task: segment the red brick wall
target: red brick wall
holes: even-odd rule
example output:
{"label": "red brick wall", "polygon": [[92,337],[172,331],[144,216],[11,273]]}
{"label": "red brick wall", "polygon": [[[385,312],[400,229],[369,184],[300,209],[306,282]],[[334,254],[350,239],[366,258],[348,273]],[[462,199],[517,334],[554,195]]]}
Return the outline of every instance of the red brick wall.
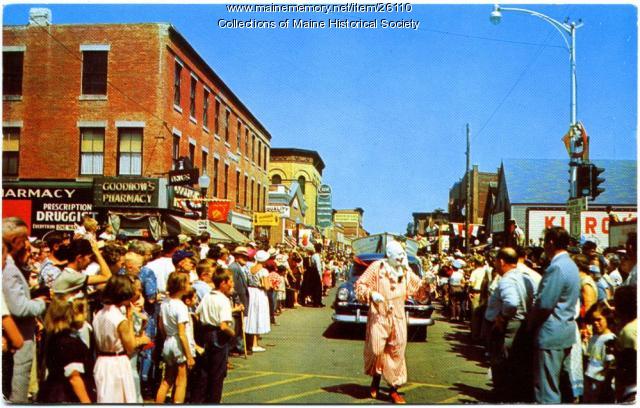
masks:
{"label": "red brick wall", "polygon": [[[79,161],[80,137],[77,121],[106,121],[104,176],[115,176],[117,169],[117,134],[116,121],[145,121],[143,144],[143,176],[162,177],[172,168],[172,128],[181,131],[180,155],[189,155],[189,139],[196,140],[195,167],[201,167],[202,146],[209,148],[207,173],[212,176],[214,153],[220,157],[218,197],[222,197],[224,162],[229,161],[228,199],[236,200],[236,168],[241,170],[240,204],[244,202],[244,172],[265,187],[269,185],[266,167],[259,164],[256,142],[255,162],[244,159],[246,150],[244,132],[247,124],[250,128],[249,143],[253,132],[258,137],[260,125],[252,122],[251,117],[224,89],[201,63],[175,35],[169,35],[168,24],[124,24],[120,25],[52,25],[45,31],[42,27],[4,27],[4,45],[25,45],[23,77],[23,96],[21,101],[3,101],[3,121],[23,121],[20,144],[20,179],[76,179],[79,175]],[[109,44],[107,100],[80,100],[82,65],[80,44]],[[223,132],[220,126],[220,140],[214,137],[215,95],[221,98],[221,116],[227,106],[231,111],[229,126],[229,146],[225,146]],[[173,85],[176,54],[184,64],[181,77],[181,113],[175,110]],[[199,78],[196,88],[196,124],[190,120],[189,102],[191,71]],[[203,84],[211,91],[209,107],[209,133],[202,128]],[[236,143],[237,117],[242,121],[240,150]],[[228,159],[227,151],[240,158],[238,163]],[[241,205],[235,205],[235,210],[249,213]],[[261,146],[269,145],[269,140],[263,138]],[[266,198],[261,190],[262,209]],[[249,194],[253,202],[257,204],[257,197]]]}

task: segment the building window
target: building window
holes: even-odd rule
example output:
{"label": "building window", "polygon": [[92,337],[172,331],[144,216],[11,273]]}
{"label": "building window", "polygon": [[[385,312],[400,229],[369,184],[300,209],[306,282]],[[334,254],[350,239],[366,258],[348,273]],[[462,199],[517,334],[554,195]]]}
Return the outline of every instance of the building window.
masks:
{"label": "building window", "polygon": [[81,128],[81,152],[80,175],[99,175],[103,174],[104,150],[104,144],[105,128]]}
{"label": "building window", "polygon": [[177,160],[180,156],[180,141],[181,137],[178,135],[174,134],[173,137],[172,152],[172,156],[174,160]]}
{"label": "building window", "polygon": [[224,198],[227,199],[228,199],[228,183],[229,169],[229,165],[227,164],[225,164],[224,169]]}
{"label": "building window", "polygon": [[264,200],[266,200],[267,196],[266,187],[263,186],[263,202],[261,203],[263,210],[264,208]]}
{"label": "building window", "polygon": [[107,95],[107,77],[108,55],[108,51],[83,51],[82,93],[85,95]]}
{"label": "building window", "polygon": [[261,211],[261,198],[262,190],[260,184],[258,184],[257,187],[257,202],[256,209],[258,212]]}
{"label": "building window", "polygon": [[181,99],[181,72],[183,68],[181,64],[180,63],[176,61],[175,63],[174,84],[174,105],[180,107]]}
{"label": "building window", "polygon": [[250,205],[250,209],[253,210],[254,206],[254,195],[255,197],[254,190],[254,180],[251,180],[250,197],[249,196]]}
{"label": "building window", "polygon": [[196,91],[197,79],[193,77],[191,77],[190,94],[190,116],[195,119],[196,111]]}
{"label": "building window", "polygon": [[195,163],[195,144],[191,143],[189,145],[189,157],[192,165],[196,164]]}
{"label": "building window", "polygon": [[268,167],[267,160],[268,154],[267,145],[264,145],[263,147],[264,151],[263,158],[263,169],[266,170],[267,170],[267,165]]}
{"label": "building window", "polygon": [[214,158],[213,175],[213,196],[216,197],[218,196],[218,184],[219,164],[219,160],[218,158]]}
{"label": "building window", "polygon": [[249,137],[249,131],[248,127],[245,127],[245,156],[248,157]]}
{"label": "building window", "polygon": [[229,142],[229,126],[230,116],[230,112],[229,110],[225,110],[224,127],[224,132],[225,142]]}
{"label": "building window", "polygon": [[216,99],[215,102],[214,121],[214,133],[217,134],[218,134],[219,126],[219,118],[220,104],[219,100]]}
{"label": "building window", "polygon": [[240,203],[240,172],[238,169],[236,172],[236,203],[239,207]]}
{"label": "building window", "polygon": [[243,205],[246,209],[247,205],[247,199],[248,181],[248,177],[246,176],[244,176],[244,205]]}
{"label": "building window", "polygon": [[12,51],[10,52],[3,52],[3,95],[22,95],[23,64],[24,53]]}
{"label": "building window", "polygon": [[209,124],[208,120],[209,100],[209,92],[206,90],[204,90],[203,105],[203,126],[208,129]]}
{"label": "building window", "polygon": [[251,152],[251,160],[254,161],[255,161],[255,144],[256,138],[255,134],[252,134]]}
{"label": "building window", "polygon": [[258,148],[257,146],[258,152],[258,159],[257,163],[260,168],[262,164],[262,145],[260,141],[258,141]]}
{"label": "building window", "polygon": [[298,179],[298,182],[300,186],[300,189],[303,195],[305,194],[305,184],[306,180],[304,176],[300,176]]}
{"label": "building window", "polygon": [[237,147],[237,151],[240,152],[241,146],[241,137],[242,123],[239,118],[237,121],[237,132],[236,137]]}
{"label": "building window", "polygon": [[278,185],[282,184],[282,179],[280,175],[276,174],[272,177],[272,184],[274,185]]}
{"label": "building window", "polygon": [[142,175],[142,144],[143,128],[119,128],[119,148],[118,152],[119,158],[118,175]]}
{"label": "building window", "polygon": [[3,127],[3,154],[2,175],[6,177],[17,177],[19,168],[19,151],[20,127]]}
{"label": "building window", "polygon": [[208,154],[207,152],[203,150],[202,153],[201,163],[202,173],[206,173],[207,163],[208,158]]}

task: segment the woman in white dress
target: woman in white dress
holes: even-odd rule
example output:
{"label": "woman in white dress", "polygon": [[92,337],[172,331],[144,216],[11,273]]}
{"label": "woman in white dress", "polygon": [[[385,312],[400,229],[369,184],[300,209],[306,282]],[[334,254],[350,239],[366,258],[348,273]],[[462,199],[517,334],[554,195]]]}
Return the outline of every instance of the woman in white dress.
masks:
{"label": "woman in white dress", "polygon": [[111,277],[107,283],[103,293],[103,308],[94,315],[93,323],[97,355],[97,359],[94,368],[94,375],[97,391],[97,403],[137,403],[137,394],[132,369],[128,355],[134,352],[136,348],[149,343],[150,339],[145,335],[135,337],[131,321],[131,300],[135,292],[134,285],[129,277],[116,275]]}
{"label": "woman in white dress", "polygon": [[258,335],[270,332],[270,324],[269,301],[266,293],[271,287],[268,278],[268,271],[264,268],[263,263],[269,259],[269,253],[263,250],[259,250],[255,256],[255,263],[250,267],[248,275],[249,303],[245,327],[246,334],[251,337],[253,341],[247,344],[253,344],[252,349],[253,352],[263,352],[267,350],[258,344]]}

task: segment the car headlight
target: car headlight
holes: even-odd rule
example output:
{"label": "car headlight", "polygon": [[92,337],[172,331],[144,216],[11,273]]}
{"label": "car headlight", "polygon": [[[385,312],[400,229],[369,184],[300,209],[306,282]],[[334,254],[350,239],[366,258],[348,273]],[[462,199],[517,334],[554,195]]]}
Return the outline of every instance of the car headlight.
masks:
{"label": "car headlight", "polygon": [[348,300],[349,296],[349,290],[346,288],[340,288],[337,294],[337,299],[340,301],[344,301]]}

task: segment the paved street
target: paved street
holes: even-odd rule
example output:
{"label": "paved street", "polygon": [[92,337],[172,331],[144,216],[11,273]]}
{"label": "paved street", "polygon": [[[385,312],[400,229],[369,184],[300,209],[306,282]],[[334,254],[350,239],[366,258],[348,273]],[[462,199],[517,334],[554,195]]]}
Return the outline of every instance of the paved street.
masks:
{"label": "paved street", "polygon": [[[279,325],[274,327],[269,335],[264,336],[262,344],[267,347],[267,352],[254,354],[248,358],[231,358],[234,368],[230,371],[224,386],[223,402],[228,404],[239,403],[279,403],[288,404],[317,403],[332,404],[377,403],[367,396],[370,378],[362,374],[362,359],[364,330],[351,330],[331,324],[332,310],[329,306],[333,293],[325,299],[326,307],[319,309],[311,308],[287,309],[278,319]],[[407,348],[408,384],[401,389],[409,403],[433,404],[438,403],[468,403],[489,401],[489,383],[487,377],[487,366],[480,363],[481,351],[476,347],[469,345],[466,326],[448,323],[436,312],[436,324],[428,329],[428,341],[410,341]],[[387,403],[386,393],[378,403]]]}

